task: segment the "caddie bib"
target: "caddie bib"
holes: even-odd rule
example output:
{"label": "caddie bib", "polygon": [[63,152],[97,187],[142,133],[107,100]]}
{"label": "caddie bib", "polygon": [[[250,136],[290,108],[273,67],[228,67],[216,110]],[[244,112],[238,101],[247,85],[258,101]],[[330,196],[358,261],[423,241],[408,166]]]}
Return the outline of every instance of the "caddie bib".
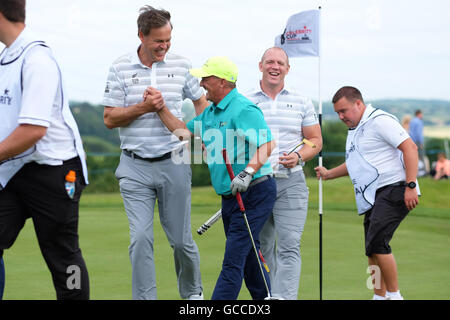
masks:
{"label": "caddie bib", "polygon": [[346,165],[348,173],[354,186],[354,191],[358,214],[363,214],[372,208],[375,202],[375,197],[378,186],[378,182],[379,174],[377,168],[371,165],[362,155],[358,148],[360,135],[363,130],[363,128],[375,118],[379,116],[388,116],[396,119],[394,116],[379,109],[375,109],[369,105],[367,107],[367,116],[363,116],[355,129],[349,129],[346,144]]}
{"label": "caddie bib", "polygon": [[[18,118],[21,110],[22,86],[22,66],[27,52],[32,48],[40,45],[45,46],[44,41],[33,41],[24,45],[19,49],[8,55],[6,47],[0,55],[0,113],[1,117],[0,124],[0,141],[2,141],[10,135],[18,126]],[[30,161],[30,156],[36,150],[34,146],[22,153],[13,157],[0,162],[0,191],[4,188],[8,182],[22,167],[26,163]]]}
{"label": "caddie bib", "polygon": [[[44,41],[37,40],[25,35],[20,46],[11,53],[6,48],[0,55],[0,113],[1,117],[0,124],[0,142],[9,136],[18,126],[18,118],[20,114],[22,102],[22,72],[24,60],[28,51],[37,46],[43,46],[48,48]],[[87,171],[86,158],[77,124],[70,110],[68,98],[65,94],[64,86],[61,72],[58,64],[50,51],[50,57],[54,60],[59,72],[59,76],[61,92],[61,100],[60,104],[62,117],[65,123],[70,129],[76,151],[81,161],[85,183],[88,184],[88,176]],[[1,162],[0,165],[0,190],[4,188],[8,182],[27,162],[32,161],[31,158],[36,147],[35,146],[21,154]]]}
{"label": "caddie bib", "polygon": [[371,209],[375,201],[375,196],[377,187],[379,174],[377,169],[364,159],[357,147],[355,141],[355,137],[357,134],[356,128],[354,132],[349,131],[346,144],[346,164],[347,170],[353,184],[358,214],[362,214]]}

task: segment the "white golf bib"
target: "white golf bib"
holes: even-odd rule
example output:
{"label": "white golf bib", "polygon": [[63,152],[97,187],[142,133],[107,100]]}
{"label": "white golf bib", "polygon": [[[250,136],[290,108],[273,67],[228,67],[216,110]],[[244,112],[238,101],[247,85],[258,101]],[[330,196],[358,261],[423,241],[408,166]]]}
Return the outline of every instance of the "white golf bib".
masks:
{"label": "white golf bib", "polygon": [[[44,41],[38,41],[31,39],[27,39],[18,49],[13,52],[9,52],[5,49],[0,55],[0,115],[2,118],[0,122],[0,141],[2,141],[10,135],[18,126],[18,119],[21,111],[22,101],[22,72],[24,60],[27,53],[31,48],[38,46],[43,46],[48,47]],[[77,125],[69,107],[68,99],[63,92],[65,92],[61,73],[58,65],[55,60],[60,76],[61,98],[61,113],[65,123],[70,129],[72,137],[74,138],[74,145],[81,162],[84,178],[87,185],[88,182],[87,167],[85,154]],[[36,146],[33,147],[19,155],[13,157],[0,162],[0,190],[4,189],[8,182],[26,163],[30,162],[34,151],[36,150]],[[50,58],[54,59],[52,54]]]}
{"label": "white golf bib", "polygon": [[354,139],[353,139],[357,133],[356,131],[353,135],[349,134],[347,138],[346,157],[346,167],[352,182],[354,186],[354,190],[358,214],[362,214],[371,209],[375,201],[375,196],[377,187],[379,174],[377,169],[368,163],[362,156],[356,146]]}
{"label": "white golf bib", "polygon": [[354,191],[358,214],[362,214],[371,209],[375,202],[375,197],[378,186],[378,181],[379,175],[378,170],[367,161],[362,155],[358,148],[360,133],[362,132],[365,125],[378,116],[383,115],[393,117],[395,120],[395,117],[379,109],[375,109],[368,105],[368,116],[361,119],[357,127],[348,131],[346,146],[346,165],[348,173],[354,186]]}
{"label": "white golf bib", "polygon": [[[0,141],[2,141],[10,135],[18,126],[18,118],[21,110],[22,90],[22,71],[23,61],[27,51],[36,46],[46,44],[42,41],[34,41],[27,44],[8,56],[6,48],[0,55],[0,113],[1,117],[0,126]],[[18,155],[0,162],[0,191],[4,188],[10,179],[29,161],[32,154],[35,150],[35,145],[33,147]]]}

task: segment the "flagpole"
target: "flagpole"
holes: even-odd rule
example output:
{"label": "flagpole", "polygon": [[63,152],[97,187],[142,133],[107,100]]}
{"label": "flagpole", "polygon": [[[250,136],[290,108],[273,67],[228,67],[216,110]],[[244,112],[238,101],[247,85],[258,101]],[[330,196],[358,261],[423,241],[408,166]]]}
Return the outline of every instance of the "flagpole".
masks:
{"label": "flagpole", "polygon": [[[323,199],[322,179],[320,176],[319,183],[319,292],[320,300],[322,300],[322,286],[323,280],[322,276],[323,272],[322,267],[322,231]],[[322,131],[322,110],[321,87],[321,57],[322,53],[321,32],[321,6],[319,6],[319,45],[318,68],[318,84],[319,106],[319,124]],[[319,153],[319,166],[323,166],[322,149]]]}
{"label": "flagpole", "polygon": [[[321,16],[321,6],[316,10],[303,11],[294,15],[289,18],[283,33],[275,38],[275,45],[284,49],[288,57],[318,56],[318,81],[319,109],[318,116],[320,129],[322,133],[322,110],[321,87]],[[323,209],[322,207],[323,199],[322,180],[320,177],[319,182],[319,282],[320,300],[322,300],[322,254],[322,217]],[[302,41],[309,40],[309,34],[313,31],[307,28],[306,24],[314,24],[313,30],[317,27],[318,31],[318,41],[316,42],[316,33],[312,33],[313,41]],[[319,153],[319,166],[323,166],[322,155],[322,150]],[[298,34],[304,35],[297,39]]]}

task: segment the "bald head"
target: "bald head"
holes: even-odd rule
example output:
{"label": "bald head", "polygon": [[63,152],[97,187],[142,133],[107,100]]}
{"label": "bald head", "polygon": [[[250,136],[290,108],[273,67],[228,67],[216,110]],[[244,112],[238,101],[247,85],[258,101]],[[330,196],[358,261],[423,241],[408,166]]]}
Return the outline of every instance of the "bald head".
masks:
{"label": "bald head", "polygon": [[274,99],[279,92],[284,88],[284,80],[290,69],[288,57],[286,53],[283,49],[276,47],[271,47],[265,51],[259,63],[259,69],[262,73],[262,78],[260,84],[262,91]]}
{"label": "bald head", "polygon": [[268,53],[271,52],[278,51],[276,52],[282,53],[282,54],[285,58],[285,62],[288,67],[289,65],[289,60],[288,56],[285,51],[281,48],[277,47],[270,47],[272,48],[268,48],[264,53],[261,59],[262,64],[266,58]]}

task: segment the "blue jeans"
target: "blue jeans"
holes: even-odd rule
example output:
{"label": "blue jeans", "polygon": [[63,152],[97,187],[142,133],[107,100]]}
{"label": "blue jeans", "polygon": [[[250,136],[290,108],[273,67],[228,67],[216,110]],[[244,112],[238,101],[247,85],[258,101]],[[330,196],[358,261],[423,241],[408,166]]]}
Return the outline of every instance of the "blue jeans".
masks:
{"label": "blue jeans", "polygon": [[[256,258],[247,227],[235,197],[227,198],[222,196],[222,218],[224,226],[226,238],[226,245],[222,269],[217,282],[212,296],[212,300],[234,300],[238,297],[242,284],[243,279],[253,299],[257,300],[262,299],[268,296],[261,273],[259,265],[259,259]],[[247,217],[257,250],[259,251],[260,244],[259,239],[259,234],[262,229],[274,206],[276,195],[276,185],[273,177],[266,180],[251,187],[245,192],[241,194],[246,212]],[[263,267],[264,274],[270,289],[270,283],[269,276]]]}
{"label": "blue jeans", "polygon": [[3,258],[0,258],[0,300],[2,300],[4,290],[5,280],[5,274]]}

